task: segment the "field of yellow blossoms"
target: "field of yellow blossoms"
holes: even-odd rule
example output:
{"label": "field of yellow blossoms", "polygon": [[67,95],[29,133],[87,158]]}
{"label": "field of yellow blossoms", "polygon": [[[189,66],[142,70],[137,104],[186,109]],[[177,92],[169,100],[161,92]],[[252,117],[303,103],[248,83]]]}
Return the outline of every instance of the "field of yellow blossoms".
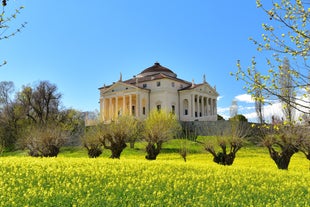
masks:
{"label": "field of yellow blossoms", "polygon": [[253,149],[243,149],[237,156],[235,163],[231,166],[221,166],[213,163],[211,155],[205,154],[194,154],[188,156],[188,161],[184,162],[178,153],[161,154],[156,161],[146,161],[142,155],[123,156],[118,161],[103,157],[92,159],[85,157],[72,157],[60,156],[56,158],[33,158],[25,156],[16,156],[0,157],[0,206],[114,206],[256,206],[310,206],[310,168],[309,161],[301,154],[294,155],[288,170],[278,170],[273,162],[266,153],[255,153]]}

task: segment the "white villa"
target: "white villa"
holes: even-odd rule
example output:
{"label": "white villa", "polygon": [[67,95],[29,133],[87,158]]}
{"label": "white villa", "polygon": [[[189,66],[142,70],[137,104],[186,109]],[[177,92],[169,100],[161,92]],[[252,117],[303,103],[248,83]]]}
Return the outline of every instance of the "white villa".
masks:
{"label": "white villa", "polygon": [[111,85],[99,88],[100,92],[100,118],[105,122],[109,122],[124,114],[131,114],[141,119],[145,119],[152,108],[165,109],[176,114],[181,121],[217,121],[217,98],[219,95],[214,87],[211,87],[206,81],[203,75],[203,82],[198,84],[177,78],[177,74],[156,62],[153,66],[147,68],[131,79],[123,81],[121,74],[119,81],[115,82]]}

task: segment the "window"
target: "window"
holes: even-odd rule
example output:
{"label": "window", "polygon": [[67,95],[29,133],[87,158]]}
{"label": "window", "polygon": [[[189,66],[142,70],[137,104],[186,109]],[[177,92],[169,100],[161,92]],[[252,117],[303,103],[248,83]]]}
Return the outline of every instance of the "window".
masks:
{"label": "window", "polygon": [[185,109],[184,111],[184,115],[188,115],[188,109]]}
{"label": "window", "polygon": [[161,105],[159,105],[161,104],[157,105],[157,109],[158,111],[161,110]]}
{"label": "window", "polygon": [[162,84],[161,83],[159,80],[157,83],[157,87],[158,87]]}
{"label": "window", "polygon": [[132,115],[135,115],[135,106],[133,104],[132,109]]}
{"label": "window", "polygon": [[175,113],[175,105],[172,105],[171,107],[171,111],[174,115]]}
{"label": "window", "polygon": [[146,113],[146,108],[144,107],[143,106],[142,111],[143,115],[147,114]]}
{"label": "window", "polygon": [[175,87],[175,83],[173,81],[171,84],[172,87]]}
{"label": "window", "polygon": [[184,115],[188,115],[188,110],[189,104],[188,103],[188,99],[184,99],[183,102],[184,111]]}
{"label": "window", "polygon": [[147,84],[145,84],[147,83],[143,84],[143,88],[147,88]]}

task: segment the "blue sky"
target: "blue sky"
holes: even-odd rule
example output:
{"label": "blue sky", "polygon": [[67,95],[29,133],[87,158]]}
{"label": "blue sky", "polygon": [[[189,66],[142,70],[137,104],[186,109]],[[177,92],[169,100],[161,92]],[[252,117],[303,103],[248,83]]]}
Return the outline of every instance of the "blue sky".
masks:
{"label": "blue sky", "polygon": [[258,53],[254,44],[248,40],[250,36],[260,40],[263,32],[261,24],[269,21],[261,9],[256,8],[255,1],[241,0],[237,1],[173,0],[156,0],[151,1],[135,0],[99,0],[81,1],[67,0],[63,1],[45,0],[10,0],[8,6],[11,10],[21,5],[26,6],[16,20],[10,24],[12,29],[25,21],[29,22],[25,29],[13,38],[0,41],[0,60],[5,60],[9,63],[0,69],[0,80],[13,81],[18,91],[22,85],[32,84],[42,80],[47,80],[57,85],[59,90],[63,95],[63,105],[68,108],[73,108],[84,111],[99,110],[99,87],[117,81],[121,72],[124,79],[128,79],[137,74],[157,61],[162,65],[171,69],[181,78],[198,83],[202,82],[204,73],[208,82],[211,86],[215,85],[220,95],[218,102],[218,113],[227,118],[232,101],[237,97],[239,109],[239,113],[246,115],[251,119],[255,119],[253,105],[243,89],[243,83],[230,76],[230,72],[237,71],[236,63],[239,59],[244,66],[248,66],[253,56],[257,56],[257,62],[263,62],[268,54],[264,53]]}

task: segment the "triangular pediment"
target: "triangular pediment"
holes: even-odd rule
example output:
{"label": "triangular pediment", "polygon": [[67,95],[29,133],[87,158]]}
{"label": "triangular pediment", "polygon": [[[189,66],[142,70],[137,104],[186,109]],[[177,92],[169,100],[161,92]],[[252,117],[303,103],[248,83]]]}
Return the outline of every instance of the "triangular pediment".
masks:
{"label": "triangular pediment", "polygon": [[211,87],[208,83],[203,83],[196,87],[195,88],[194,90],[198,92],[203,92],[201,93],[209,94],[214,96],[218,96],[219,95],[215,89],[216,88]]}
{"label": "triangular pediment", "polygon": [[216,89],[212,87],[207,83],[201,83],[203,84],[198,84],[190,87],[184,90],[181,90],[185,92],[186,91],[190,93],[195,92],[197,92],[207,94],[213,96],[217,96],[215,97],[219,96],[219,95],[216,90]]}
{"label": "triangular pediment", "polygon": [[101,88],[100,91],[101,89],[101,94],[107,94],[127,91],[134,90],[138,89],[139,88],[133,85],[129,84],[128,84],[121,82],[117,82],[113,84],[110,87],[106,88]]}

